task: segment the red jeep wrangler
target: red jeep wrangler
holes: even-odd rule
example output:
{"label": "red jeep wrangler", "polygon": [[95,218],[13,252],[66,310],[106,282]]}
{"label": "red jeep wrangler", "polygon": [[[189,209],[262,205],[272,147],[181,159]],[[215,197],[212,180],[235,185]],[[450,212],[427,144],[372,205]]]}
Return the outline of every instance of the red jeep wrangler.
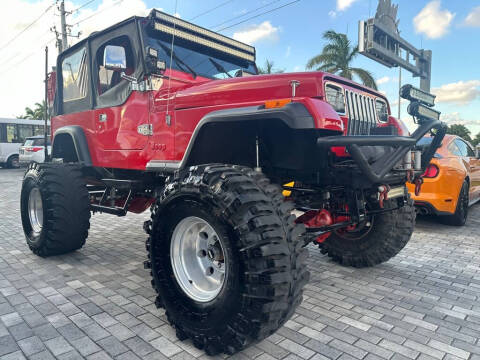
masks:
{"label": "red jeep wrangler", "polygon": [[[428,107],[417,113],[420,126],[410,137],[402,124],[391,116],[387,99],[380,93],[337,76],[319,72],[257,76],[255,48],[153,9],[148,17],[133,17],[90,36],[58,55],[52,130],[53,141],[51,163],[30,165],[25,175],[21,195],[22,222],[29,248],[37,255],[49,256],[81,249],[88,236],[90,213],[100,212],[123,216],[129,211],[139,213],[151,207],[151,220],[146,222],[148,260],[144,264],[151,272],[157,307],[163,307],[180,340],[191,338],[195,346],[211,354],[224,352],[232,354],[272,334],[288,320],[302,300],[302,290],[308,279],[305,244],[312,240],[336,262],[357,267],[376,265],[396,255],[407,243],[414,229],[415,211],[405,188],[406,179],[420,183],[421,175],[445,132],[439,121],[429,118]],[[411,153],[417,141],[434,128],[438,130],[430,148]],[[291,214],[296,210],[304,213],[298,218]],[[283,197],[282,188],[292,195]],[[294,186],[283,187],[293,180]]]}

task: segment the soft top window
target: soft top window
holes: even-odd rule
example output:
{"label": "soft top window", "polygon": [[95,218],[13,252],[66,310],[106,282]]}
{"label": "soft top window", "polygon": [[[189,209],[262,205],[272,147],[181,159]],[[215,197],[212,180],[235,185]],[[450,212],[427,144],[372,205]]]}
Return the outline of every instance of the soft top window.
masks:
{"label": "soft top window", "polygon": [[[120,36],[105,43],[98,49],[96,55],[98,67],[98,94],[101,95],[106,93],[111,89],[117,86],[120,82],[124,81],[121,77],[121,72],[124,71],[128,76],[135,72],[135,66],[134,57],[129,38],[126,36]],[[123,69],[114,69],[105,67],[103,63],[105,55],[105,50],[107,47],[116,48],[123,51],[122,55]]]}
{"label": "soft top window", "polygon": [[63,101],[66,102],[82,99],[86,97],[87,93],[88,78],[86,48],[82,48],[76,52],[64,58],[62,62],[63,93]]}
{"label": "soft top window", "polygon": [[343,89],[343,88],[340,87],[329,83],[325,85],[325,96],[328,103],[333,107],[336,112],[344,114],[345,112],[345,101]]}

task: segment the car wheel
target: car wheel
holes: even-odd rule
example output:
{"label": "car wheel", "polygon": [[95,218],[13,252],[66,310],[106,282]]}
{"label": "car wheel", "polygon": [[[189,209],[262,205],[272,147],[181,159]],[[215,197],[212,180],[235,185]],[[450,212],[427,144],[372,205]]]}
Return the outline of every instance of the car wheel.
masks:
{"label": "car wheel", "polygon": [[441,217],[441,219],[445,223],[449,225],[458,226],[464,226],[468,217],[469,203],[469,183],[466,181],[464,181],[458,198],[455,213],[452,215]]}
{"label": "car wheel", "polygon": [[[339,230],[335,231],[319,245],[322,254],[326,254],[334,261],[342,265],[360,268],[374,266],[387,261],[398,254],[406,245],[410,239],[414,230],[416,214],[413,202],[410,198],[402,208],[376,215],[361,223],[353,230]],[[397,205],[392,201],[388,201],[384,204],[386,208],[393,208]]]}
{"label": "car wheel", "polygon": [[71,252],[81,248],[85,243],[88,234],[90,215],[90,203],[87,188],[80,168],[74,165],[52,164],[31,164],[27,169],[23,181],[21,193],[21,214],[22,224],[28,246],[34,254],[44,257]]}
{"label": "car wheel", "polygon": [[20,167],[19,159],[18,155],[11,155],[7,161],[7,168],[12,168],[16,169]]}
{"label": "car wheel", "polygon": [[279,187],[271,184],[264,175],[244,167],[214,164],[195,167],[181,172],[169,183],[152,208],[152,220],[145,222],[145,229],[149,235],[146,245],[148,256],[145,266],[151,269],[152,284],[157,293],[156,306],[165,308],[168,321],[174,326],[177,336],[181,341],[190,337],[194,346],[205,351],[209,356],[221,353],[233,354],[271,335],[291,317],[302,299],[302,290],[309,277],[305,262],[308,255],[302,241],[304,226],[294,223],[294,218],[291,214],[292,204],[284,201]]}

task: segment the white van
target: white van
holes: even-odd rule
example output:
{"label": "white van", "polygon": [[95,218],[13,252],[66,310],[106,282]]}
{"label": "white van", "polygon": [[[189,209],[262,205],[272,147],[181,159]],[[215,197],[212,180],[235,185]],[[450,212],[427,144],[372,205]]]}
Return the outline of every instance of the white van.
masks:
{"label": "white van", "polygon": [[[42,135],[44,134],[44,120],[14,119],[0,118],[0,166],[10,168],[17,168],[20,166],[19,157],[19,149],[27,137]],[[48,132],[50,135],[50,130],[48,125]]]}

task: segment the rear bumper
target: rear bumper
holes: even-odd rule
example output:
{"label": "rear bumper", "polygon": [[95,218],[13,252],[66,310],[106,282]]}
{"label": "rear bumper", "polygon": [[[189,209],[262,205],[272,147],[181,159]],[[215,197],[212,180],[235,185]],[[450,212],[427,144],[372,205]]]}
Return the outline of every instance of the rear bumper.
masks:
{"label": "rear bumper", "polygon": [[415,186],[411,184],[407,184],[407,187],[410,193],[411,198],[414,200],[415,204],[418,208],[425,208],[430,214],[439,215],[450,215],[454,213],[456,208],[458,194],[453,193],[453,188],[440,179],[425,179],[425,181],[418,196],[414,194],[415,190]]}
{"label": "rear bumper", "polygon": [[[437,129],[437,132],[429,147],[422,152],[422,169],[420,174],[424,172],[426,167],[430,162],[441,143],[446,132],[446,125],[437,120],[423,122],[411,136],[335,136],[321,137],[317,139],[317,146],[326,149],[338,146],[345,146],[353,159],[362,173],[370,181],[375,184],[388,183],[392,181],[398,181],[399,175],[392,172],[393,168],[404,158],[408,151],[415,147],[416,143],[432,129]],[[372,163],[370,163],[362,150],[363,146],[375,146],[387,148],[389,149],[382,155]]]}

